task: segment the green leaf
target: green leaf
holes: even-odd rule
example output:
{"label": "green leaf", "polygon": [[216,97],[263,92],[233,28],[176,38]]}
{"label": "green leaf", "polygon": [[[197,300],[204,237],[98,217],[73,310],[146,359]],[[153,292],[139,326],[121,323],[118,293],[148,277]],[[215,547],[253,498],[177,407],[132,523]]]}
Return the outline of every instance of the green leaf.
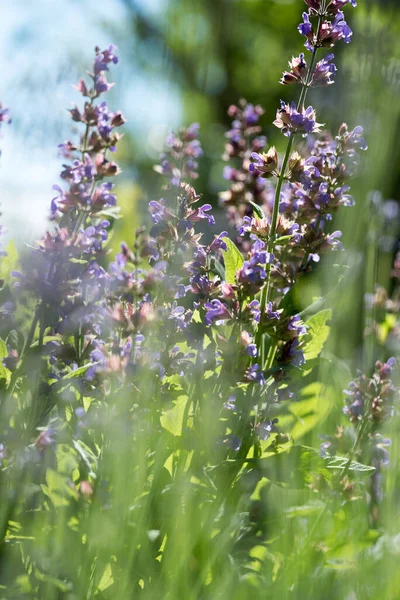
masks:
{"label": "green leaf", "polygon": [[42,489],[46,496],[50,498],[55,507],[68,506],[70,503],[71,498],[77,499],[77,492],[69,484],[69,478],[52,469],[48,468],[46,471],[46,485],[42,484]]}
{"label": "green leaf", "polygon": [[305,446],[293,446],[288,452],[265,458],[259,459],[257,463],[263,476],[273,483],[284,484],[293,489],[300,489],[310,484],[315,475],[320,475],[326,480],[332,477],[323,460],[319,455],[318,451],[311,447]]}
{"label": "green leaf", "polygon": [[274,245],[279,245],[288,241],[292,239],[294,234],[290,235],[288,235],[282,236],[274,240]]}
{"label": "green leaf", "polygon": [[111,563],[107,564],[105,568],[100,581],[98,585],[98,590],[101,592],[105,590],[114,584],[114,579],[113,577]]}
{"label": "green leaf", "polygon": [[311,431],[318,425],[325,420],[331,409],[334,404],[334,393],[331,386],[323,385],[319,382],[313,382],[305,387],[301,392],[301,396],[299,401],[291,403],[288,408],[289,415],[286,415],[280,418],[280,426],[290,431],[290,435],[296,441]]}
{"label": "green leaf", "polygon": [[254,213],[261,219],[265,219],[266,216],[261,207],[252,201],[249,200],[248,202],[252,205]]}
{"label": "green leaf", "polygon": [[73,584],[64,580],[58,579],[40,571],[39,569],[35,568],[34,573],[34,577],[39,581],[47,584],[54,587],[59,590],[63,593],[71,592],[73,588]]}
{"label": "green leaf", "polygon": [[175,436],[181,436],[183,427],[183,419],[187,403],[189,400],[186,395],[182,395],[176,401],[173,408],[164,412],[160,419],[161,425],[164,429],[170,433]]}
{"label": "green leaf", "polygon": [[8,351],[6,343],[0,337],[0,379],[5,379],[8,384],[9,381],[11,376],[11,372],[2,364],[2,359],[8,356]]}
{"label": "green leaf", "polygon": [[87,264],[88,262],[88,260],[75,258],[71,258],[70,257],[69,262],[76,264]]}
{"label": "green leaf", "polygon": [[[348,457],[338,456],[333,457],[328,455],[324,460],[326,461],[326,468],[331,469],[344,469],[348,462]],[[351,461],[349,471],[355,472],[367,475],[369,475],[376,470],[374,467],[360,463],[356,461]]]}
{"label": "green leaf", "polygon": [[234,284],[236,272],[243,266],[244,260],[239,250],[235,244],[228,238],[224,238],[224,242],[225,242],[227,246],[227,250],[223,252],[224,259],[225,265],[225,274],[226,282],[230,284]]}
{"label": "green leaf", "polygon": [[98,462],[98,457],[94,453],[90,447],[80,440],[73,440],[73,445],[81,457],[88,468],[89,472],[89,476],[96,478],[96,474],[95,471],[97,470]]}
{"label": "green leaf", "polygon": [[68,380],[80,377],[83,374],[95,363],[89,363],[85,365],[76,369],[76,370],[72,371],[66,375],[61,379],[61,383],[66,380]]}
{"label": "green leaf", "polygon": [[307,517],[312,515],[316,513],[321,513],[324,509],[326,505],[320,500],[314,500],[307,504],[300,505],[296,506],[292,506],[285,510],[285,514],[290,518],[303,517]]}
{"label": "green leaf", "polygon": [[225,271],[224,267],[221,262],[220,262],[217,260],[215,260],[213,264],[212,271],[214,273],[223,281],[225,280]]}
{"label": "green leaf", "polygon": [[319,312],[306,321],[308,340],[303,348],[304,354],[306,361],[317,358],[322,350],[323,346],[329,335],[330,327],[326,324],[330,319],[332,315],[332,311],[328,309]]}

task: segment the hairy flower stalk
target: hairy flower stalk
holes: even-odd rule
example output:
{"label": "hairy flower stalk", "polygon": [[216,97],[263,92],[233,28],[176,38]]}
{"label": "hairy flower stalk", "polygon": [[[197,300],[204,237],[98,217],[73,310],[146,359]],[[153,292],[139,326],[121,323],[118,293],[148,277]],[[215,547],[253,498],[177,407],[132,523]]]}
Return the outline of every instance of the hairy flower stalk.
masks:
{"label": "hairy flower stalk", "polygon": [[[332,83],[330,79],[330,73],[336,70],[335,66],[330,67],[329,63],[334,56],[330,55],[325,61],[320,61],[315,69],[318,49],[324,45],[321,36],[321,28],[324,18],[329,12],[325,0],[310,8],[310,15],[315,11],[318,17],[315,33],[312,32],[312,28],[307,15],[305,26],[299,26],[299,31],[308,37],[307,48],[312,52],[311,61],[307,71],[303,55],[297,60],[293,59],[291,64],[294,75],[292,79],[288,73],[283,76],[281,83],[299,82],[302,86],[296,110],[300,114],[304,112],[304,106],[309,88],[313,83],[317,83],[319,77],[318,70],[323,72],[322,78],[326,78],[325,84]],[[282,186],[286,175],[295,136],[297,131],[295,127],[287,131],[288,141],[276,187],[270,228],[269,233],[267,249],[269,253],[273,255],[281,198]],[[270,368],[275,356],[277,343],[273,344],[268,353],[268,361],[264,354],[264,345],[262,341],[266,318],[266,307],[270,299],[270,287],[272,264],[267,264],[266,269],[267,277],[260,298],[260,319],[256,335],[256,343],[260,351],[262,367]],[[320,213],[315,225],[315,230],[318,231],[322,217]],[[307,250],[303,263],[305,265],[311,250]],[[283,127],[278,118],[275,124],[279,127]],[[287,110],[286,106],[282,103],[283,112]],[[299,131],[311,131],[311,128]],[[316,130],[315,126],[311,127]]]}
{"label": "hairy flower stalk", "polygon": [[[84,124],[85,130],[78,143],[67,141],[59,147],[66,159],[72,159],[72,163],[63,165],[61,177],[69,185],[67,190],[54,186],[58,195],[51,202],[51,220],[54,224],[54,230],[46,234],[33,251],[26,273],[15,272],[18,287],[23,291],[34,291],[38,301],[30,329],[19,357],[19,366],[13,373],[8,389],[9,398],[13,394],[18,380],[24,369],[25,356],[31,345],[39,324],[39,349],[42,350],[45,331],[49,328],[60,338],[59,342],[54,341],[52,348],[46,348],[46,352],[50,351],[50,360],[54,370],[53,376],[56,380],[66,368],[81,367],[86,337],[93,329],[93,313],[97,312],[97,307],[105,278],[105,272],[96,261],[104,255],[103,244],[107,239],[110,222],[102,216],[104,211],[111,215],[117,199],[111,192],[112,184],[103,180],[118,173],[119,167],[107,157],[107,152],[114,152],[121,136],[113,130],[125,123],[121,112],[110,113],[106,102],[96,103],[100,96],[111,88],[113,84],[108,83],[105,75],[109,64],[118,62],[114,45],[103,51],[97,48],[92,72],[88,74],[92,82],[92,87],[88,88],[82,78],[75,88],[87,99],[82,112],[77,107],[70,110],[71,117],[76,122]],[[61,336],[66,331],[73,336],[75,355],[67,360],[55,359],[71,352]]]}

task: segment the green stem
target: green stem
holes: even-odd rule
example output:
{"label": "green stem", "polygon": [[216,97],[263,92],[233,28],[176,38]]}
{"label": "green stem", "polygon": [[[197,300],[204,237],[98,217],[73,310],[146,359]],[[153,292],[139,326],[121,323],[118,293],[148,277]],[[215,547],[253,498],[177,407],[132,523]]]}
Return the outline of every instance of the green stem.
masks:
{"label": "green stem", "polygon": [[347,475],[351,465],[351,463],[357,451],[361,441],[364,433],[368,424],[367,418],[364,418],[359,427],[356,439],[350,452],[346,465],[343,469],[341,474],[343,479]]}

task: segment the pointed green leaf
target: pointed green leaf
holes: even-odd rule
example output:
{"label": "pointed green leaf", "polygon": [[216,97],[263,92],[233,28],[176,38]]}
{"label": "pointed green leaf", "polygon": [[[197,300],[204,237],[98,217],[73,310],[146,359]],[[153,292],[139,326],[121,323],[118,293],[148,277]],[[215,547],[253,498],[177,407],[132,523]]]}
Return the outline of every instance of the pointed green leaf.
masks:
{"label": "pointed green leaf", "polygon": [[261,219],[263,219],[265,218],[265,214],[260,206],[253,202],[249,200],[249,203],[252,205],[254,213]]}
{"label": "pointed green leaf", "polygon": [[227,246],[227,250],[223,251],[223,255],[225,264],[225,279],[227,283],[231,284],[235,284],[235,277],[236,273],[242,266],[244,262],[244,259],[236,245],[228,238],[224,238],[224,242],[225,242]]}
{"label": "pointed green leaf", "polygon": [[330,328],[327,324],[332,315],[332,311],[328,309],[319,312],[306,321],[308,340],[304,346],[303,350],[306,361],[317,358],[322,350],[323,346],[329,335]]}
{"label": "pointed green leaf", "polygon": [[183,419],[187,402],[189,401],[187,395],[181,395],[177,400],[174,405],[171,409],[164,412],[160,419],[161,424],[164,429],[168,431],[175,436],[181,436],[183,427]]}

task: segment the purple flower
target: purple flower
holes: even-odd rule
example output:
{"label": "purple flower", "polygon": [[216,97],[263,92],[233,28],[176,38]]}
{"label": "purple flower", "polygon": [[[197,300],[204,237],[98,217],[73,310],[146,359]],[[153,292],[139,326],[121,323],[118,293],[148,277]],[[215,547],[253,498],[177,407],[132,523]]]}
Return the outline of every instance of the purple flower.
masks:
{"label": "purple flower", "polygon": [[351,400],[348,405],[343,408],[343,413],[349,416],[350,420],[354,422],[354,421],[361,420],[364,412],[364,404],[362,395],[360,391],[344,390],[344,393],[349,396]]}
{"label": "purple flower", "polygon": [[241,445],[241,441],[239,437],[233,434],[228,434],[222,441],[222,443],[226,445],[231,449],[236,452],[240,449]]}
{"label": "purple flower", "polygon": [[236,403],[236,395],[233,395],[229,396],[225,404],[224,403],[224,408],[228,410],[236,411],[237,410]]}
{"label": "purple flower", "polygon": [[196,209],[189,211],[186,217],[188,221],[195,222],[206,219],[210,225],[214,225],[215,221],[214,217],[206,213],[213,209],[210,204],[205,204],[200,207]]}
{"label": "purple flower", "polygon": [[314,109],[310,106],[306,109],[302,108],[298,111],[294,102],[289,105],[282,101],[281,102],[281,107],[277,112],[276,119],[273,124],[280,129],[285,136],[288,136],[292,133],[298,133],[307,134],[320,131],[320,124],[316,122],[316,117]]}
{"label": "purple flower", "polygon": [[281,315],[282,309],[280,310],[273,310],[273,303],[269,301],[266,307],[266,314],[269,320],[279,320]]}
{"label": "purple flower", "polygon": [[356,0],[331,0],[331,1],[328,5],[326,11],[330,14],[335,14],[342,10],[347,4],[351,4],[354,7],[358,6]]}
{"label": "purple flower", "polygon": [[257,348],[257,346],[253,343],[246,345],[245,351],[247,355],[253,358],[257,357],[258,353]]}
{"label": "purple flower", "polygon": [[243,112],[243,116],[247,126],[251,126],[256,124],[259,120],[260,114],[259,106],[255,107],[251,104],[247,104],[244,109]]}
{"label": "purple flower", "polygon": [[197,138],[198,138],[200,125],[199,123],[192,123],[186,130],[184,133],[184,136],[183,136],[186,141],[191,141]]}
{"label": "purple flower", "polygon": [[397,363],[396,358],[392,357],[388,359],[386,363],[380,364],[382,363],[377,363],[376,367],[379,369],[379,374],[382,379],[387,379],[394,369],[396,367]]}
{"label": "purple flower", "polygon": [[175,301],[172,307],[172,309],[167,319],[173,320],[178,331],[183,330],[187,328],[191,320],[192,316],[192,312],[186,310],[183,306],[179,306]]}
{"label": "purple flower", "polygon": [[303,351],[298,347],[300,343],[298,339],[292,339],[287,345],[288,354],[290,358],[290,363],[296,367],[300,367],[306,362]]}
{"label": "purple flower", "polygon": [[[309,41],[313,39],[314,36],[312,24],[311,24],[309,16],[307,12],[303,12],[302,15],[303,19],[303,23],[299,24],[298,29],[299,32],[306,37]],[[306,47],[309,49],[307,45]],[[308,43],[307,41],[306,44]]]}
{"label": "purple flower", "polygon": [[277,431],[276,424],[278,423],[278,419],[276,418],[272,420],[268,420],[261,422],[256,426],[255,431],[256,435],[262,440],[265,441],[269,438],[272,433]]}
{"label": "purple flower", "polygon": [[[334,14],[345,7],[345,6],[350,3],[354,7],[358,6],[356,0],[331,0],[326,7],[324,11],[328,14]],[[309,6],[311,11],[316,14],[321,14],[321,10],[322,8],[321,4],[321,0],[305,0],[306,4]]]}
{"label": "purple flower", "polygon": [[296,336],[303,335],[307,333],[307,329],[302,321],[300,316],[299,315],[295,315],[295,316],[289,318],[289,320],[287,326],[288,331],[295,332]]}
{"label": "purple flower", "polygon": [[274,255],[269,253],[265,250],[265,243],[258,239],[253,245],[250,254],[249,259],[245,261],[240,269],[236,273],[237,282],[248,295],[252,295],[258,292],[263,285],[266,278],[266,274],[265,265],[273,262]]}
{"label": "purple flower", "polygon": [[353,156],[355,147],[359,149],[365,151],[368,147],[363,135],[364,132],[362,127],[360,126],[355,127],[352,131],[348,132],[347,124],[344,124],[340,127],[338,139],[343,142],[344,148],[349,156]]}
{"label": "purple flower", "polygon": [[304,160],[298,152],[293,152],[289,160],[289,163],[287,177],[291,182],[299,182],[303,183],[305,189],[308,189],[316,179],[320,179],[321,175],[315,164],[318,157],[312,156]]}
{"label": "purple flower", "polygon": [[217,299],[214,299],[209,302],[205,303],[206,312],[205,317],[205,321],[206,325],[211,325],[215,321],[217,322],[233,318],[225,305],[223,305],[221,301]]}
{"label": "purple flower", "polygon": [[297,83],[305,84],[308,71],[306,62],[304,57],[304,53],[300,53],[299,57],[293,57],[289,63],[290,71],[285,71],[280,81],[281,84],[286,85]]}
{"label": "purple flower", "polygon": [[100,75],[96,75],[95,80],[95,90],[98,95],[109,91],[115,84],[113,83],[109,83],[106,78],[105,75],[101,74]]}
{"label": "purple flower", "polygon": [[80,240],[84,254],[89,252],[94,253],[102,251],[102,244],[106,241],[108,237],[108,233],[107,229],[110,225],[110,221],[104,220],[95,226],[91,225],[81,232],[81,240]]}
{"label": "purple flower", "polygon": [[344,14],[339,11],[336,15],[333,22],[325,21],[321,24],[318,34],[318,45],[324,47],[333,47],[337,41],[343,39],[347,43],[351,42],[352,31],[344,19]]}
{"label": "purple flower", "polygon": [[259,323],[260,319],[260,304],[258,300],[253,300],[245,306],[244,314],[248,313],[251,316],[255,323]]}
{"label": "purple flower", "polygon": [[347,24],[344,18],[344,14],[340,11],[332,10],[331,14],[335,16],[333,22],[329,20],[323,20],[316,35],[313,30],[308,13],[303,13],[303,22],[298,27],[299,32],[306,37],[305,47],[312,52],[315,47],[333,47],[336,43],[338,41],[342,39],[348,44],[351,40],[352,32],[350,28]]}
{"label": "purple flower", "polygon": [[12,122],[9,110],[8,108],[3,108],[3,107],[0,101],[0,123],[2,122],[6,123],[10,123]]}
{"label": "purple flower", "polygon": [[347,389],[343,392],[347,396],[346,405],[343,410],[349,417],[352,422],[360,420],[364,415],[366,408],[368,408],[367,418],[375,422],[380,422],[394,413],[393,403],[398,394],[398,388],[394,387],[390,377],[392,370],[396,364],[395,358],[390,358],[386,364],[377,361],[375,365],[375,371],[370,379],[364,373],[360,373],[358,378],[350,382]]}
{"label": "purple flower", "polygon": [[277,168],[278,170],[278,155],[275,147],[271,147],[267,153],[260,153],[252,152],[251,155],[252,162],[249,167],[249,172],[254,172],[259,174],[263,177],[271,177],[274,175],[278,175]]}
{"label": "purple flower", "polygon": [[342,235],[342,231],[336,231],[326,237],[325,242],[327,244],[333,248],[331,249],[338,250],[343,250],[343,246],[339,239]]}
{"label": "purple flower", "polygon": [[223,238],[228,237],[228,232],[224,231],[219,234],[219,235],[215,237],[213,241],[210,245],[209,247],[209,251],[212,252],[216,251],[218,249],[225,250],[226,252],[227,248],[226,242],[224,242]]}
{"label": "purple flower", "polygon": [[245,374],[245,381],[257,383],[262,386],[265,385],[265,378],[260,366],[261,365],[255,364],[248,368]]}
{"label": "purple flower", "polygon": [[96,56],[94,64],[94,74],[97,75],[104,71],[108,71],[109,70],[108,66],[112,61],[113,65],[118,63],[118,58],[115,53],[117,47],[113,45],[109,45],[108,49],[102,51],[97,46],[96,51]]}
{"label": "purple flower", "polygon": [[331,84],[335,82],[330,78],[335,74],[337,70],[336,66],[332,62],[334,56],[333,54],[329,54],[317,63],[312,76],[311,83],[312,86],[325,86]]}
{"label": "purple flower", "polygon": [[[154,224],[159,224],[165,222],[167,222],[172,215],[164,205],[163,200],[157,201],[149,201],[149,209],[151,214],[151,218]],[[152,235],[152,233],[149,234]]]}
{"label": "purple flower", "polygon": [[200,142],[197,138],[199,131],[199,125],[195,122],[186,129],[182,128],[176,133],[171,132],[167,137],[165,142],[166,150],[161,156],[161,164],[154,166],[154,170],[159,173],[169,177],[171,185],[179,188],[184,187],[183,182],[188,179],[196,179],[198,175],[197,171],[198,165],[195,159],[201,157],[203,153]]}
{"label": "purple flower", "polygon": [[115,187],[111,182],[104,182],[96,189],[92,197],[92,207],[97,210],[100,210],[104,208],[116,206],[116,195],[109,192]]}
{"label": "purple flower", "polygon": [[92,182],[96,174],[96,170],[92,160],[89,156],[85,156],[83,161],[77,160],[73,161],[72,165],[63,165],[64,169],[61,174],[61,178],[71,180],[75,184],[79,184],[83,182]]}

